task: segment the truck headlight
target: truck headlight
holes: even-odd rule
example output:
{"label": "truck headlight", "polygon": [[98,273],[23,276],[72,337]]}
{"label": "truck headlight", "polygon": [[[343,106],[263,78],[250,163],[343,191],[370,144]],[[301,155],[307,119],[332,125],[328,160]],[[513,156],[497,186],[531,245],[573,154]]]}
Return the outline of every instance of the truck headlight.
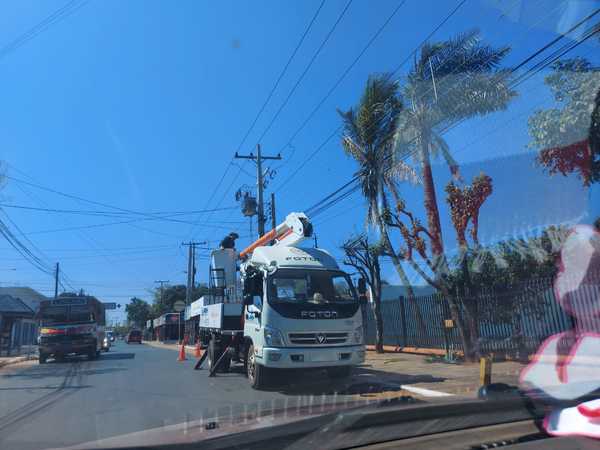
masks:
{"label": "truck headlight", "polygon": [[264,338],[266,346],[273,347],[282,347],[284,344],[282,333],[278,330],[274,328],[268,327],[264,327]]}
{"label": "truck headlight", "polygon": [[363,342],[363,329],[362,325],[356,328],[355,329],[353,334],[354,340],[354,342],[357,344],[362,344]]}

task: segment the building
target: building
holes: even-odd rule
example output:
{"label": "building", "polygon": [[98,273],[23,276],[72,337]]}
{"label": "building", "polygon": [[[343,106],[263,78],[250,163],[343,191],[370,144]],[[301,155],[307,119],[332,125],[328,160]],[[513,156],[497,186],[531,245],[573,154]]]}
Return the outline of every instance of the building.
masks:
{"label": "building", "polygon": [[2,287],[0,290],[0,356],[8,356],[21,353],[24,349],[29,351],[29,347],[37,344],[37,324],[36,315],[39,310],[40,301],[49,299],[33,289],[26,287]]}

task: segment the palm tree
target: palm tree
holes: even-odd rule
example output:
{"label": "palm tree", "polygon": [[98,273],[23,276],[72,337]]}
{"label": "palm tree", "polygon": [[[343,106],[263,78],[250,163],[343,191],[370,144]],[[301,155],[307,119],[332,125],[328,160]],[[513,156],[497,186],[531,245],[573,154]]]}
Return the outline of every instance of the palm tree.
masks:
{"label": "palm tree", "polygon": [[[397,120],[402,110],[402,104],[398,96],[398,84],[386,74],[369,77],[363,94],[356,109],[351,108],[345,112],[337,110],[342,117],[344,130],[342,140],[342,145],[346,153],[356,160],[359,166],[356,176],[359,181],[363,195],[368,203],[367,222],[378,226],[385,254],[390,257],[410,300],[414,302],[414,293],[400,260],[390,241],[387,226],[382,217],[382,212],[389,206],[385,188],[399,180],[409,180],[416,181],[417,177],[413,169],[403,161],[396,161],[393,154],[395,133]],[[419,326],[424,327],[424,323],[418,308],[416,308]]]}
{"label": "palm tree", "polygon": [[[454,176],[458,177],[458,167],[442,134],[452,125],[469,118],[483,115],[506,108],[511,99],[516,95],[507,82],[509,71],[498,67],[509,51],[509,47],[494,48],[482,42],[476,29],[443,42],[423,45],[408,75],[402,94],[408,105],[399,116],[396,137],[396,149],[404,156],[413,155],[420,169],[424,192],[424,203],[431,240],[432,257],[439,276],[447,271],[436,192],[431,167],[431,159],[440,156],[444,158]],[[460,323],[457,310],[451,303],[456,322]]]}

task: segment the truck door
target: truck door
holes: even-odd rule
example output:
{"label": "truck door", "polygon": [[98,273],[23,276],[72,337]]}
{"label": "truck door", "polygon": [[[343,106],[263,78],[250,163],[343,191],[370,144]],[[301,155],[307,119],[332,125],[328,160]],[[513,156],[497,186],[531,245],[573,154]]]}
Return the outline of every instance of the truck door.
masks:
{"label": "truck door", "polygon": [[262,346],[262,342],[259,342],[262,315],[263,305],[261,296],[255,295],[257,296],[253,296],[253,300],[252,304],[246,306],[245,311],[244,334],[252,339],[255,347]]}
{"label": "truck door", "polygon": [[261,329],[263,306],[263,277],[256,273],[253,277],[245,281],[244,286],[244,301],[245,305],[244,312],[244,335],[252,340],[255,348],[261,356],[262,352],[262,327]]}

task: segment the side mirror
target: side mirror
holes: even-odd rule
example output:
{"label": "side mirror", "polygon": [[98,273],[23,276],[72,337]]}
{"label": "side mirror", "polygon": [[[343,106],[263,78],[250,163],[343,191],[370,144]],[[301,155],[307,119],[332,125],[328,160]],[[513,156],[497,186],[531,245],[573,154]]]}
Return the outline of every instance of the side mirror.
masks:
{"label": "side mirror", "polygon": [[366,280],[363,278],[359,278],[358,281],[357,285],[357,289],[359,296],[359,300],[360,304],[366,304],[367,302],[367,297],[366,292],[367,294]]}
{"label": "side mirror", "polygon": [[359,278],[358,281],[357,290],[360,296],[366,296],[366,290],[367,292],[366,284],[366,280],[363,278]]}
{"label": "side mirror", "polygon": [[251,299],[252,289],[253,285],[252,280],[250,277],[245,277],[243,283],[243,288],[244,304],[246,304],[246,297],[250,296]]}

